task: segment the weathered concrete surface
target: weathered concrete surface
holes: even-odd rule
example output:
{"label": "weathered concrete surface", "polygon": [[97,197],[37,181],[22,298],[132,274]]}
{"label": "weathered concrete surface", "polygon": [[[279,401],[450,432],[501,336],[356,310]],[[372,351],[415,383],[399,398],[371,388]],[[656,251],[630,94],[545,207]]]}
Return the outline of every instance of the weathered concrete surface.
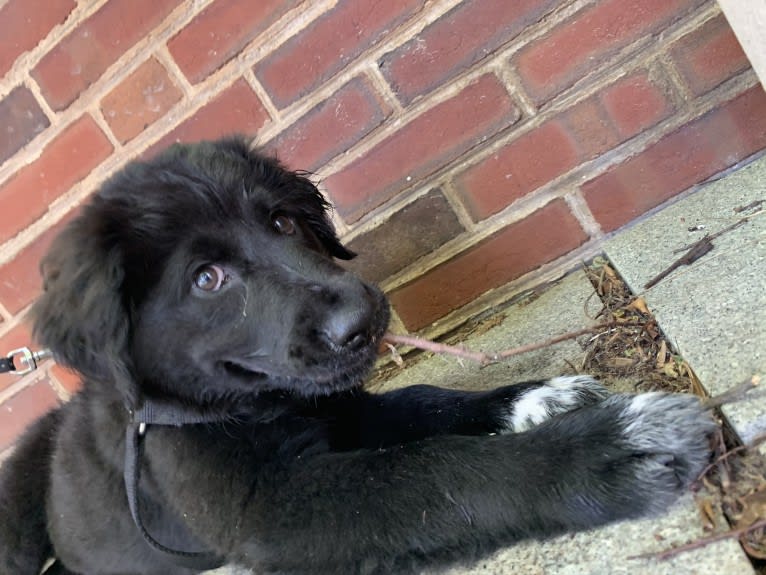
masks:
{"label": "weathered concrete surface", "polygon": [[[766,375],[766,212],[766,156],[712,183],[616,237],[606,245],[606,253],[634,293],[642,293],[665,333],[692,367],[709,393],[716,395],[756,374]],[[746,442],[766,431],[766,380],[762,388],[751,393],[747,400],[724,406],[723,411],[742,440]],[[691,265],[678,269],[651,289],[645,290],[643,285],[684,253],[673,253],[709,234],[714,234],[746,217],[751,216],[742,225],[713,239],[714,249]],[[750,205],[748,210],[735,211]]]}

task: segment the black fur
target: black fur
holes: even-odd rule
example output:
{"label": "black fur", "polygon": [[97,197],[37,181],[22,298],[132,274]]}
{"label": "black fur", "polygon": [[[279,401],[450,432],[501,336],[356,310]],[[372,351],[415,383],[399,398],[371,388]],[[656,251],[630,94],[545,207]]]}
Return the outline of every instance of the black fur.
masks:
{"label": "black fur", "polygon": [[[184,550],[205,547],[259,573],[408,573],[425,565],[472,558],[524,537],[544,537],[662,509],[677,497],[706,461],[712,422],[693,397],[663,395],[607,397],[591,380],[558,383],[532,382],[474,394],[421,385],[375,396],[361,389],[389,319],[382,292],[340,268],[333,259],[353,257],[339,242],[328,219],[326,203],[308,179],[251,150],[242,139],[229,140],[175,147],[152,161],[132,164],[108,181],[59,238],[44,262],[45,292],[33,308],[37,339],[53,350],[58,361],[82,373],[84,386],[74,399],[28,432],[0,474],[0,572],[10,575],[36,575],[51,552],[57,557],[56,572],[84,575],[186,575],[193,571],[178,567],[144,543],[129,514],[123,482],[124,434],[131,410],[146,396],[220,415],[223,422],[175,427],[150,426],[146,437],[140,500],[149,531],[164,544]],[[228,277],[216,292],[194,286],[199,271],[212,263]],[[516,411],[543,404],[543,423],[515,434],[513,421],[541,422]]]}

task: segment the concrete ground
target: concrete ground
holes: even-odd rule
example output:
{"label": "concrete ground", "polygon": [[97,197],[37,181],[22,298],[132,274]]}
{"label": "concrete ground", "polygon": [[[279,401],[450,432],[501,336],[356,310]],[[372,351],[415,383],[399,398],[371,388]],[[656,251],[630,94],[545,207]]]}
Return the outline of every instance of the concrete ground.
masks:
{"label": "concrete ground", "polygon": [[[606,253],[634,293],[642,293],[665,333],[693,368],[709,393],[715,395],[756,374],[766,376],[766,212],[766,156],[718,180],[702,186],[700,190],[614,238],[606,247]],[[748,400],[724,406],[723,411],[739,436],[746,442],[766,431],[766,379],[763,388],[751,394]],[[743,220],[742,224],[712,240],[714,249],[692,264],[678,269],[654,287],[644,290],[645,283],[683,254],[674,252],[708,234],[712,235]]]}
{"label": "concrete ground", "polygon": [[[762,158],[713,182],[700,186],[698,190],[640,223],[616,235],[604,248],[607,256],[635,294],[642,294],[664,332],[692,367],[710,394],[717,394],[756,374],[766,375],[766,217],[762,216],[766,201],[766,158]],[[450,575],[754,575],[754,569],[736,541],[727,540],[662,561],[629,558],[634,555],[659,551],[706,536],[697,506],[690,493],[660,517],[628,521],[583,533],[566,535],[544,542],[528,542],[502,550],[478,564],[449,570]],[[507,306],[479,324],[460,342],[473,349],[498,350],[544,339],[589,325],[599,304],[583,271],[572,273],[534,299]],[[382,390],[421,382],[466,389],[483,389],[522,380],[566,373],[582,358],[582,350],[577,342],[565,342],[505,363],[483,368],[440,355],[409,362],[406,367],[375,387]],[[722,408],[734,431],[746,442],[766,431],[766,392],[758,389],[744,400]],[[683,254],[674,252],[745,218],[746,222],[712,240],[714,248],[691,265],[682,267],[648,290],[642,286]],[[216,575],[233,574],[231,569],[221,569]],[[725,520],[718,518],[719,529],[725,529]]]}

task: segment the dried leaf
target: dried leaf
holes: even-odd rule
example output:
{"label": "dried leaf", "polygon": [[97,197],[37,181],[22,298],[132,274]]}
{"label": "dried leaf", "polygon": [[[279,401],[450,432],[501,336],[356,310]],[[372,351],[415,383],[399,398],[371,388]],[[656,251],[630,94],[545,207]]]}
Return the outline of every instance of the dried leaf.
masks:
{"label": "dried leaf", "polygon": [[645,301],[643,297],[638,297],[631,302],[627,307],[635,310],[643,314],[648,315],[650,314],[650,312]]}
{"label": "dried leaf", "polygon": [[652,320],[648,322],[644,327],[644,329],[648,335],[653,339],[651,340],[656,340],[660,334],[656,322]]}
{"label": "dried leaf", "polygon": [[676,365],[672,362],[668,362],[663,366],[662,371],[666,376],[673,378],[677,378],[679,374],[676,368]]}
{"label": "dried leaf", "polygon": [[625,357],[617,357],[615,358],[610,358],[605,361],[605,364],[611,367],[621,368],[632,367],[635,363],[634,359]]}
{"label": "dried leaf", "polygon": [[713,509],[712,503],[710,499],[706,498],[701,500],[697,501],[698,508],[700,513],[703,529],[707,531],[711,531],[715,529],[716,525],[716,521],[715,519],[716,515]]}
{"label": "dried leaf", "polygon": [[[762,488],[740,499],[742,506],[742,512],[736,519],[735,528],[743,528],[749,526],[761,519],[766,518],[766,488]],[[764,535],[764,529],[758,529],[742,537],[741,542],[746,552],[752,557],[759,559],[766,559],[766,538]]]}
{"label": "dried leaf", "polygon": [[667,356],[667,346],[665,341],[663,340],[660,345],[660,348],[657,354],[656,359],[656,366],[658,369],[662,369],[666,362]]}
{"label": "dried leaf", "polygon": [[743,511],[736,521],[736,528],[746,527],[752,524],[759,519],[766,518],[766,487],[748,495],[740,499]]}

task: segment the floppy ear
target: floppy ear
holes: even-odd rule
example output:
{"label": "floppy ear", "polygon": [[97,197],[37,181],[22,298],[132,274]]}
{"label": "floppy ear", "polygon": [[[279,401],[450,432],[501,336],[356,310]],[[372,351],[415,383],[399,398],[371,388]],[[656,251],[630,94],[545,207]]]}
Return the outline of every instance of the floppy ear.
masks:
{"label": "floppy ear", "polygon": [[325,249],[335,258],[346,260],[352,260],[357,254],[345,247],[338,238],[330,216],[331,205],[307,176],[307,172],[299,171],[295,172],[287,172],[294,178],[290,188],[300,190],[302,195],[299,211]]}
{"label": "floppy ear", "polygon": [[326,214],[319,222],[309,222],[315,234],[319,240],[332,256],[339,259],[350,260],[356,257],[356,253],[348,249],[341,243],[336,234],[334,228],[330,222],[329,218]]}
{"label": "floppy ear", "polygon": [[69,224],[55,240],[41,266],[44,283],[44,292],[33,305],[31,312],[36,340],[51,350],[57,361],[90,379],[115,385],[129,406],[134,406],[137,393],[131,374],[128,350],[130,335],[130,320],[121,293],[124,274],[121,258],[115,246],[111,246],[93,206],[86,206],[82,214]]}

